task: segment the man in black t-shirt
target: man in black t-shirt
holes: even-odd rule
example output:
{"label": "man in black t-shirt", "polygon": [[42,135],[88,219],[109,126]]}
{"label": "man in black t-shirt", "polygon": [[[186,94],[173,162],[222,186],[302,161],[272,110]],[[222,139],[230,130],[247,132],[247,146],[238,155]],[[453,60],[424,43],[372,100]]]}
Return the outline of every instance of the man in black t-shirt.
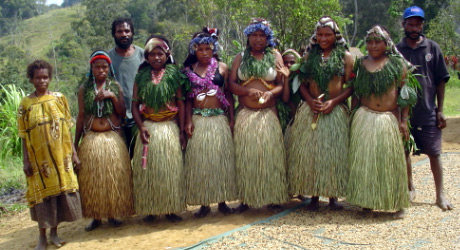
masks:
{"label": "man in black t-shirt", "polygon": [[[414,73],[422,75],[417,77],[423,92],[419,94],[417,104],[413,109],[410,121],[412,127],[411,131],[417,146],[420,150],[415,153],[422,153],[427,154],[430,160],[431,169],[433,173],[436,189],[436,203],[442,210],[450,210],[454,207],[445,199],[443,191],[443,175],[441,157],[441,129],[446,127],[446,119],[443,113],[443,104],[444,100],[445,84],[450,77],[438,44],[422,35],[424,20],[424,13],[422,9],[416,6],[411,6],[404,11],[402,25],[404,29],[405,37],[397,45],[398,50],[402,53],[405,58],[418,68]],[[408,151],[407,154],[407,166],[411,199],[415,198],[415,190],[413,184],[411,163]]]}

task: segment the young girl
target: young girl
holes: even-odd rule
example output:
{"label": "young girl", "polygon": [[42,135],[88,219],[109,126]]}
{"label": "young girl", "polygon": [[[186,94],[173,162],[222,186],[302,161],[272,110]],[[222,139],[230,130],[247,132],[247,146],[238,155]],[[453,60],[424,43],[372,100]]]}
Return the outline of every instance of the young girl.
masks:
{"label": "young girl", "polygon": [[136,142],[133,163],[134,200],[136,213],[141,214],[147,214],[143,221],[149,222],[153,221],[157,215],[165,214],[170,221],[177,222],[183,219],[176,214],[186,209],[185,200],[183,161],[182,150],[185,146],[184,125],[184,105],[182,91],[182,86],[187,80],[186,76],[181,73],[176,65],[174,65],[168,41],[164,38],[159,36],[151,36],[147,41],[144,52],[145,62],[141,64],[134,83],[132,108],[133,116],[139,129],[139,134]]}
{"label": "young girl", "polygon": [[72,124],[72,120],[67,100],[61,93],[48,91],[48,87],[51,80],[53,71],[50,64],[41,60],[36,60],[27,67],[27,75],[35,90],[32,94],[22,99],[18,111],[18,123],[19,135],[22,139],[24,172],[27,180],[27,190],[26,195],[32,220],[37,221],[39,230],[39,241],[35,249],[46,249],[47,242],[46,229],[50,227],[50,238],[53,245],[60,247],[64,242],[58,237],[57,230],[58,224],[63,221],[71,222],[81,218],[81,212],[80,197],[78,191],[78,184],[72,164],[75,166],[81,164],[73,146],[70,130]]}
{"label": "young girl", "polygon": [[112,63],[107,53],[103,51],[95,51],[90,58],[90,67],[89,76],[80,87],[78,94],[79,113],[77,119],[75,145],[82,163],[78,173],[83,213],[85,217],[94,219],[84,230],[91,231],[101,225],[101,219],[106,218],[112,226],[117,227],[122,223],[114,218],[133,215],[132,180],[131,164],[128,151],[121,134],[121,118],[125,116],[125,108],[123,95],[120,85],[115,81],[112,68]]}
{"label": "young girl", "polygon": [[410,205],[408,190],[408,183],[404,150],[403,139],[408,140],[409,134],[407,125],[409,106],[415,104],[417,99],[415,90],[411,88],[412,84],[407,84],[405,80],[406,76],[406,68],[408,64],[397,50],[387,32],[379,26],[375,26],[367,32],[366,47],[368,51],[368,55],[357,60],[354,71],[356,76],[352,83],[355,95],[359,108],[354,115],[350,130],[350,173],[347,194],[347,202],[372,210],[395,211],[394,218],[402,218],[404,214],[404,209]]}
{"label": "young girl", "polygon": [[[204,217],[210,210],[209,204],[219,202],[218,210],[226,215],[233,211],[225,204],[225,200],[236,200],[236,186],[233,139],[231,129],[233,125],[233,97],[226,89],[228,73],[227,65],[217,60],[218,40],[218,29],[204,28],[202,32],[196,34],[190,43],[188,56],[184,63],[185,72],[191,83],[191,91],[187,94],[186,111],[186,132],[189,138],[185,159],[187,193],[186,198],[187,204],[194,205],[202,205],[199,211],[194,215],[199,218]],[[227,110],[231,123],[224,114]]]}

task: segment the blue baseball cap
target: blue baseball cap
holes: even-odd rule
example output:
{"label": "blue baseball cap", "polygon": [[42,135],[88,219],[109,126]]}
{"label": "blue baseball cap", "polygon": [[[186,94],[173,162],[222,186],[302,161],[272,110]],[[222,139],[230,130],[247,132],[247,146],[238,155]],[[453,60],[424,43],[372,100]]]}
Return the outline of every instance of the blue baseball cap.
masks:
{"label": "blue baseball cap", "polygon": [[406,8],[403,14],[403,19],[406,19],[412,17],[422,17],[420,18],[425,19],[424,12],[420,7],[416,6],[413,6]]}

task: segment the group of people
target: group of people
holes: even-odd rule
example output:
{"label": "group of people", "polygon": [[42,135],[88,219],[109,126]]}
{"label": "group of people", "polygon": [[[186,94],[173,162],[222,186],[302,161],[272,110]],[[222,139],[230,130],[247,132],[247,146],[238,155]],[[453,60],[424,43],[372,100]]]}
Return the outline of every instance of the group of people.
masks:
{"label": "group of people", "polygon": [[[57,223],[86,217],[94,219],[84,230],[95,230],[105,218],[113,226],[120,226],[119,219],[138,213],[149,223],[162,214],[173,223],[183,220],[177,213],[186,210],[186,205],[201,205],[195,217],[202,218],[210,212],[210,204],[218,202],[218,210],[224,214],[240,213],[251,207],[268,206],[277,211],[292,195],[312,195],[308,210],[319,210],[319,196],[329,197],[329,207],[335,210],[344,208],[336,198],[345,197],[348,203],[370,210],[396,211],[395,217],[400,218],[410,203],[410,193],[414,194],[408,151],[404,150],[404,141],[409,139],[409,127],[419,149],[429,156],[436,184],[436,204],[444,210],[453,208],[443,195],[440,153],[441,131],[446,125],[442,112],[444,87],[449,78],[439,47],[421,34],[424,20],[423,10],[415,6],[405,10],[403,24],[407,36],[396,46],[385,29],[379,26],[371,27],[365,38],[368,54],[355,62],[335,20],[326,16],[318,20],[304,57],[292,49],[280,54],[275,48],[275,36],[269,24],[265,19],[253,19],[244,31],[247,37],[246,50],[236,55],[230,70],[218,57],[218,29],[206,28],[194,34],[183,67],[176,66],[169,42],[165,37],[152,35],[146,40],[145,49],[132,45],[134,30],[132,20],[116,19],[111,26],[116,47],[108,52],[96,51],[90,55],[90,69],[78,92],[78,112],[74,142],[70,130],[72,122],[67,100],[61,93],[48,91],[53,69],[46,61],[37,60],[28,66],[27,74],[36,91],[22,100],[18,114],[19,131],[23,141],[24,171],[27,177],[28,189],[26,194],[32,219],[38,222],[40,233],[37,249],[46,249],[46,228],[50,228],[51,243],[59,247],[62,243],[57,234]],[[276,106],[281,98],[291,109],[291,120],[283,135]],[[422,91],[419,95],[412,73],[415,64]],[[225,202],[241,200],[239,207],[231,209]],[[234,95],[239,99],[236,111]],[[347,99],[352,95],[351,108]]]}

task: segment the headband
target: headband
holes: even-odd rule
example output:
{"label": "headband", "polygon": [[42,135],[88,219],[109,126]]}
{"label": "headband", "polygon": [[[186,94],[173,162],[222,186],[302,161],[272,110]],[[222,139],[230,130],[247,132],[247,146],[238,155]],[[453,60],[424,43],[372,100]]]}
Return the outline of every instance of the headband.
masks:
{"label": "headband", "polygon": [[100,51],[95,51],[91,56],[89,61],[90,67],[89,71],[86,76],[89,77],[93,76],[92,75],[92,70],[91,66],[94,62],[95,61],[99,59],[103,59],[107,61],[109,64],[110,73],[109,75],[115,78],[115,72],[113,68],[112,62],[109,55],[104,51],[102,50],[98,50]]}
{"label": "headband", "polygon": [[373,27],[366,33],[365,40],[367,42],[371,40],[383,40],[386,44],[386,53],[389,54],[397,55],[402,56],[396,47],[389,35],[387,31],[384,30],[381,26],[377,25]]}
{"label": "headband", "polygon": [[151,38],[146,44],[144,51],[148,53],[149,52],[151,52],[154,48],[159,47],[167,54],[171,53],[170,52],[170,49],[166,42],[163,40],[159,38]]}
{"label": "headband", "polygon": [[243,32],[247,36],[258,30],[260,30],[264,32],[267,37],[267,46],[270,47],[275,47],[276,45],[274,35],[274,33],[270,27],[270,26],[267,20],[260,18],[253,18],[252,20],[251,18],[251,23],[245,28]]}
{"label": "headband", "polygon": [[91,64],[95,63],[93,62],[99,59],[103,59],[107,61],[110,65],[112,63],[110,58],[107,56],[103,54],[98,54],[94,56],[90,59],[90,64]]}
{"label": "headband", "polygon": [[328,27],[332,29],[332,30],[335,34],[336,39],[335,44],[343,47],[348,50],[348,45],[346,41],[343,37],[337,24],[331,17],[327,16],[322,16],[316,24],[315,26],[315,30],[312,36],[309,41],[309,45],[307,47],[307,51],[308,51],[313,48],[313,46],[318,44],[317,39],[317,31],[319,28]]}
{"label": "headband", "polygon": [[[214,55],[217,54],[218,48],[219,47],[218,40],[218,29],[216,28],[211,28],[207,27],[203,30],[207,31],[198,34],[190,41],[189,48],[189,52],[191,55],[195,55],[196,49],[197,51],[199,45],[202,44],[209,44],[212,50]],[[207,36],[208,33],[211,36]]]}
{"label": "headband", "polygon": [[288,54],[291,54],[295,56],[297,58],[295,59],[300,59],[301,57],[299,53],[292,49],[290,49],[286,50],[285,52],[283,52],[282,56],[284,56]]}

